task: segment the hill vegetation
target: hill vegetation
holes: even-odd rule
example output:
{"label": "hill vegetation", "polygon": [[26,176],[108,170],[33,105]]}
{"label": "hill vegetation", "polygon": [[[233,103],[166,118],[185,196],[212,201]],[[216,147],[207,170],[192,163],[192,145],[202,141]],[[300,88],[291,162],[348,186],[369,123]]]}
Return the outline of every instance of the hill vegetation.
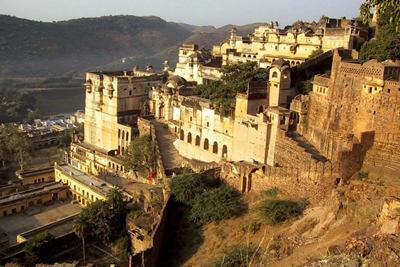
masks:
{"label": "hill vegetation", "polygon": [[45,23],[1,15],[0,24],[4,26],[0,28],[0,73],[3,77],[7,75],[61,72],[72,70],[81,70],[86,68],[104,64],[129,56],[144,57],[153,55],[167,47],[177,44],[189,37],[193,33],[175,23],[167,22],[157,17],[115,16],[111,16],[96,18],[86,18],[50,23]]}
{"label": "hill vegetation", "polygon": [[[212,26],[197,26],[180,23],[168,22],[158,17],[114,16],[107,16],[95,18],[85,18],[56,22],[43,22],[28,20],[6,15],[0,15],[0,24],[4,27],[0,27],[0,78],[7,78],[25,75],[51,75],[72,72],[101,70],[111,70],[131,68],[135,65],[143,66],[150,63],[157,69],[161,69],[163,60],[168,59],[174,67],[178,48],[183,43],[195,43],[202,47],[210,48],[229,37],[229,32],[234,25],[228,25],[217,29]],[[237,26],[238,34],[246,36],[260,23],[241,26]]]}

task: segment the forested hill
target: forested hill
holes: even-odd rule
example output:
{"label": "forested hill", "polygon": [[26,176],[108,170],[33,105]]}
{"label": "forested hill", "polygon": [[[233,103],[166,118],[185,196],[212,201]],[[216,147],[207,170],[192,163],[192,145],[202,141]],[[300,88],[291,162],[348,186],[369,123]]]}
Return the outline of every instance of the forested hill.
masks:
{"label": "forested hill", "polygon": [[85,18],[59,22],[47,23],[28,20],[0,14],[0,76],[23,74],[54,73],[75,70],[82,70],[87,68],[106,64],[124,57],[130,57],[141,58],[151,56],[167,48],[180,43],[193,34],[192,32],[175,23],[165,21],[157,17],[113,16],[94,18]]}

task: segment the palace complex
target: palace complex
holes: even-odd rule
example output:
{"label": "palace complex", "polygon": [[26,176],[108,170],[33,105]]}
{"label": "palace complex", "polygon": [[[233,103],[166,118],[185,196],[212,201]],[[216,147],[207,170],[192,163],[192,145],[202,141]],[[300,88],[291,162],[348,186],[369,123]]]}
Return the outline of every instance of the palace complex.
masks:
{"label": "palace complex", "polygon": [[[367,27],[359,21],[343,19],[324,19],[317,23],[297,23],[281,31],[276,23],[259,27],[248,37],[237,36],[236,29],[232,29],[230,38],[209,51],[194,45],[184,44],[179,50],[179,59],[174,72],[170,69],[168,60],[164,65],[164,72],[157,75],[149,65],[146,71],[140,71],[137,66],[132,71],[109,72],[91,72],[86,74],[85,141],[74,140],[66,161],[79,171],[92,175],[111,174],[126,178],[146,181],[147,177],[143,177],[125,169],[123,165],[123,155],[132,139],[139,135],[138,117],[153,117],[164,122],[176,137],[174,145],[181,157],[188,162],[230,164],[242,162],[247,164],[242,173],[237,171],[234,185],[243,192],[251,190],[249,174],[259,170],[261,176],[268,178],[267,169],[274,176],[312,177],[317,180],[329,180],[331,185],[347,179],[361,168],[365,158],[372,162],[375,154],[369,151],[375,142],[383,142],[387,134],[396,140],[398,131],[395,127],[398,116],[396,97],[399,87],[399,62],[383,63],[372,60],[362,65],[357,61],[358,55],[355,49],[367,39]],[[245,91],[236,95],[235,108],[231,110],[222,110],[208,99],[203,98],[195,92],[196,85],[221,78],[219,70],[222,65],[248,60],[257,61],[259,66],[269,69],[268,81],[250,81]],[[299,73],[308,71],[309,66],[316,66],[329,57],[332,63],[330,74],[319,74],[314,77],[312,93],[301,95],[297,87],[302,77]],[[323,55],[309,60],[310,53],[318,49],[326,51]],[[157,172],[156,184],[161,185],[166,173]],[[227,177],[233,173],[221,171]],[[279,174],[284,170],[287,174]]]}
{"label": "palace complex", "polygon": [[[308,198],[312,203],[325,199],[328,191],[340,184],[345,184],[356,172],[365,171],[372,177],[397,177],[400,159],[398,148],[400,144],[400,61],[378,62],[375,58],[360,64],[357,50],[368,37],[368,27],[356,20],[326,18],[317,23],[299,22],[280,30],[277,23],[260,26],[247,37],[237,35],[237,30],[233,28],[228,39],[209,50],[190,44],[183,44],[179,49],[177,67],[172,71],[166,59],[162,73],[155,73],[150,65],[143,71],[136,67],[131,70],[108,72],[90,72],[86,73],[85,94],[84,136],[82,141],[75,135],[69,151],[64,154],[64,163],[55,165],[54,177],[38,172],[20,173],[20,186],[45,182],[51,183],[17,198],[1,198],[1,216],[19,212],[48,200],[68,197],[84,206],[97,200],[105,199],[116,178],[130,181],[135,188],[123,195],[134,200],[145,210],[149,210],[147,203],[168,186],[168,182],[185,166],[199,172],[218,168],[218,177],[242,193],[276,187],[295,198]],[[195,90],[198,85],[208,85],[213,81],[221,79],[221,66],[254,60],[258,67],[268,69],[267,80],[250,80],[242,92],[237,94],[231,109],[224,109],[209,99],[203,98]],[[124,157],[131,141],[144,134],[149,134],[156,145],[157,167],[148,178],[124,167]],[[130,232],[135,254],[156,246],[157,233],[163,235],[163,209],[151,223],[145,222]],[[305,95],[300,89],[299,85],[312,77],[312,90]],[[309,58],[315,50],[322,50],[319,56]]]}

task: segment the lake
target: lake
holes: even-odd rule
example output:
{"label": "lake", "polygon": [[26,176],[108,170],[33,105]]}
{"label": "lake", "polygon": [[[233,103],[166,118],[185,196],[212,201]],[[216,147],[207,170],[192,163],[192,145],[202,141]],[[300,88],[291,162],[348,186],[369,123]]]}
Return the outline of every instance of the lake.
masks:
{"label": "lake", "polygon": [[39,109],[43,111],[48,115],[52,115],[66,113],[73,113],[79,110],[84,110],[85,102],[85,87],[82,87],[76,88],[66,88],[44,89],[29,89],[23,90],[36,98],[35,108]]}

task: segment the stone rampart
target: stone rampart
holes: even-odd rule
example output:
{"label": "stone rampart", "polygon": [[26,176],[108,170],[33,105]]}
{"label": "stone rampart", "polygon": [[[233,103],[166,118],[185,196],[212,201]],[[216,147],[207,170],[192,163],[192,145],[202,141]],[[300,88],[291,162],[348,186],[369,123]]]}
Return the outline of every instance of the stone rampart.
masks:
{"label": "stone rampart", "polygon": [[340,164],[332,164],[329,162],[321,162],[311,163],[297,167],[279,167],[261,166],[249,163],[240,162],[238,163],[227,163],[222,165],[220,177],[230,185],[243,193],[253,191],[262,191],[270,188],[275,187],[296,199],[303,197],[307,197],[311,201],[316,203],[325,198],[327,193],[340,182]]}

